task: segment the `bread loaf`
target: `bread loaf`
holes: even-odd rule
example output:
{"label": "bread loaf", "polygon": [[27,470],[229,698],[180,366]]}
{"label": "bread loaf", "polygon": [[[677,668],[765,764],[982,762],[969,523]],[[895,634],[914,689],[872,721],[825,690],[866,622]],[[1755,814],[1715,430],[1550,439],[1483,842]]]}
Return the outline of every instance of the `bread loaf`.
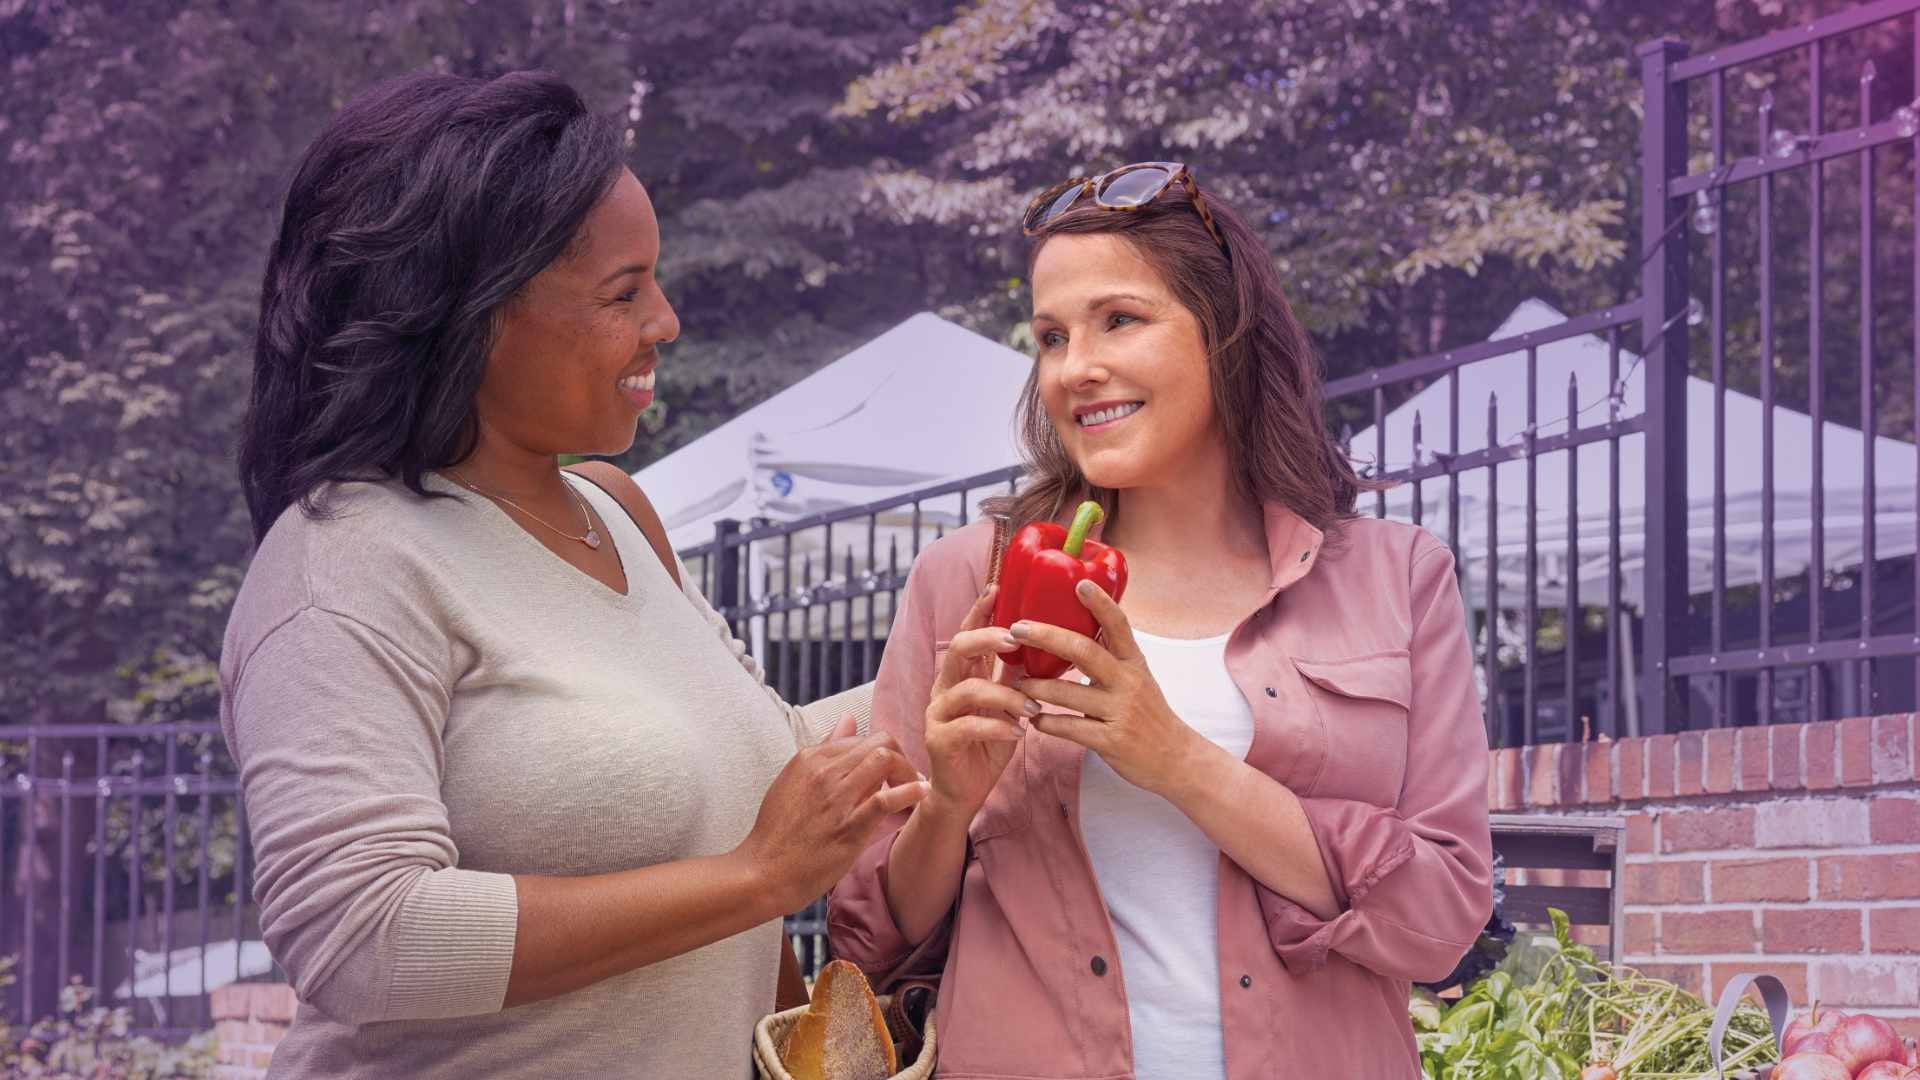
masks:
{"label": "bread loaf", "polygon": [[879,1006],[864,975],[852,964],[838,959],[828,964],[817,979],[809,1008],[786,1033],[779,1048],[781,1063],[794,1080],[885,1080],[898,1070],[895,1051]]}

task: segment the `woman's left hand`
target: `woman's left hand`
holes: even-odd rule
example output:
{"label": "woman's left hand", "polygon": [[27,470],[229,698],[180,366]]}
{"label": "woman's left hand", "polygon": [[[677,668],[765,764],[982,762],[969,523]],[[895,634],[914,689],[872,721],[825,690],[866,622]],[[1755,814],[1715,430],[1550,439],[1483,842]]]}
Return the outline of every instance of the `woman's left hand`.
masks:
{"label": "woman's left hand", "polygon": [[1019,622],[1010,629],[1015,638],[1068,661],[1092,682],[1088,685],[1056,679],[1021,679],[1015,687],[1037,701],[1079,711],[1082,717],[1047,712],[1029,721],[1039,731],[1074,741],[1100,754],[1109,767],[1135,786],[1170,798],[1174,784],[1192,779],[1192,762],[1209,743],[1170,709],[1133,636],[1129,622],[1119,605],[1093,583],[1083,581],[1076,589],[1077,598],[1093,613],[1103,632],[1104,644],[1073,631],[1045,623]]}

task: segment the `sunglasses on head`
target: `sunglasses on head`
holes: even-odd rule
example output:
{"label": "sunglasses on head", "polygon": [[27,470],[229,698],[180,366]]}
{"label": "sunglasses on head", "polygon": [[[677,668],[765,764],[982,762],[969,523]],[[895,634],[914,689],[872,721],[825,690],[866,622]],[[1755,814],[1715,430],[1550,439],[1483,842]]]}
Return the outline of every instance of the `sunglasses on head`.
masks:
{"label": "sunglasses on head", "polygon": [[1152,202],[1176,183],[1183,186],[1207,230],[1224,253],[1228,251],[1226,242],[1215,223],[1189,168],[1181,162],[1143,162],[1123,166],[1096,177],[1073,177],[1045,189],[1031,201],[1023,218],[1023,232],[1029,236],[1036,235],[1050,221],[1064,214],[1091,192],[1095,206],[1111,211],[1134,211]]}

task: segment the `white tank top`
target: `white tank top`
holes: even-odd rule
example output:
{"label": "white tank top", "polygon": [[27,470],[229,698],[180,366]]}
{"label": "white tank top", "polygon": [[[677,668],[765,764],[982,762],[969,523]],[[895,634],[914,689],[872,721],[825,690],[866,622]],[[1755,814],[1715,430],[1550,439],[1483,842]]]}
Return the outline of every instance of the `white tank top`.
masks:
{"label": "white tank top", "polygon": [[[1217,932],[1218,848],[1175,806],[1119,777],[1095,752],[1087,753],[1079,789],[1082,832],[1114,930],[1128,1004],[1136,1080],[1225,1080]],[[1243,759],[1254,737],[1252,710],[1227,671],[1224,656],[1228,635],[1196,640],[1167,639],[1135,630],[1134,635],[1171,709],[1190,727],[1234,755]]]}

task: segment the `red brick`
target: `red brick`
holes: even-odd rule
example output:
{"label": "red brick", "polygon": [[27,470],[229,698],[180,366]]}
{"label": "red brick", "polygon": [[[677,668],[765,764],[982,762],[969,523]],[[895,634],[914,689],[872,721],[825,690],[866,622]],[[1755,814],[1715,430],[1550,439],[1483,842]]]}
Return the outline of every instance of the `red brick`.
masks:
{"label": "red brick", "polygon": [[1709,965],[1709,992],[1703,996],[1710,1002],[1716,1001],[1721,989],[1736,976],[1749,973],[1766,973],[1776,975],[1786,987],[1791,1001],[1798,1005],[1810,1001],[1807,964],[1803,962],[1791,962],[1770,958],[1765,960],[1749,962],[1722,962]]}
{"label": "red brick", "polygon": [[1721,794],[1735,790],[1735,748],[1736,732],[1731,729],[1718,729],[1706,732],[1706,790],[1710,793]]}
{"label": "red brick", "polygon": [[1618,793],[1622,802],[1646,798],[1646,744],[1643,738],[1628,738],[1618,741],[1616,750],[1619,774]]}
{"label": "red brick", "polygon": [[1647,756],[1648,792],[1650,798],[1672,798],[1675,793],[1675,774],[1676,735],[1660,735],[1647,738]]}
{"label": "red brick", "polygon": [[1914,775],[1911,769],[1910,734],[1911,714],[1878,717],[1874,719],[1871,752],[1871,772],[1873,781],[1880,784],[1901,783],[1913,779]]}
{"label": "red brick", "polygon": [[1703,993],[1702,977],[1703,971],[1702,965],[1697,963],[1650,963],[1633,965],[1636,970],[1646,976],[1667,981],[1691,993],[1698,995]]}
{"label": "red brick", "polygon": [[1920,860],[1909,855],[1867,855],[1826,856],[1818,860],[1818,898],[1826,900],[1920,899]]}
{"label": "red brick", "polygon": [[1839,749],[1840,781],[1843,786],[1862,786],[1873,783],[1872,765],[1873,720],[1860,716],[1839,721]]}
{"label": "red brick", "polygon": [[1655,849],[1655,815],[1647,813],[1634,813],[1626,816],[1626,853],[1631,854],[1652,854]]}
{"label": "red brick", "polygon": [[1583,757],[1584,773],[1584,802],[1591,804],[1598,803],[1609,803],[1613,801],[1612,768],[1614,745],[1610,740],[1586,744]]}
{"label": "red brick", "polygon": [[1869,803],[1871,841],[1876,844],[1907,844],[1920,843],[1920,800],[1883,795],[1872,799]]}
{"label": "red brick", "polygon": [[1519,748],[1503,748],[1494,752],[1493,769],[1497,776],[1495,798],[1493,809],[1500,811],[1511,811],[1520,809],[1522,805],[1522,774],[1520,752]]}
{"label": "red brick", "polygon": [[1560,746],[1556,758],[1560,802],[1564,805],[1577,805],[1583,801],[1582,790],[1585,773],[1585,755],[1592,749],[1589,743],[1569,743]]}
{"label": "red brick", "polygon": [[1822,1001],[1843,1008],[1866,1006],[1920,1006],[1920,961],[1904,959],[1854,959],[1825,960],[1818,962],[1814,969],[1815,987]]}
{"label": "red brick", "polygon": [[1802,858],[1715,861],[1712,865],[1712,897],[1715,904],[1763,901],[1807,901],[1810,896],[1810,873],[1807,859]]}
{"label": "red brick", "polygon": [[1705,901],[1705,863],[1694,861],[1662,861],[1649,863],[1630,863],[1625,866],[1624,901],[1629,904],[1665,905],[1679,903],[1701,903]]}
{"label": "red brick", "polygon": [[246,984],[230,984],[214,989],[211,993],[213,1015],[216,1020],[236,1019],[245,1020],[251,1013],[250,995]]}
{"label": "red brick", "polygon": [[1768,728],[1771,752],[1772,787],[1777,790],[1794,790],[1802,787],[1801,750],[1805,729],[1799,725],[1782,725]]}
{"label": "red brick", "polygon": [[1836,760],[1838,727],[1837,723],[1828,721],[1804,725],[1803,763],[1804,785],[1808,790],[1827,790],[1837,786]]}
{"label": "red brick", "polygon": [[1704,738],[1701,732],[1683,732],[1675,736],[1675,794],[1685,797],[1696,796],[1704,793]]}
{"label": "red brick", "polygon": [[1769,953],[1859,953],[1862,946],[1861,912],[1856,909],[1769,909],[1762,912],[1762,950]]}
{"label": "red brick", "polygon": [[223,1019],[216,1022],[215,1031],[217,1039],[223,1044],[239,1045],[248,1042],[248,1021],[236,1019]]}
{"label": "red brick", "polygon": [[1859,798],[1804,798],[1773,801],[1756,806],[1755,838],[1757,846],[1763,848],[1828,847],[1862,845],[1869,842],[1867,801]]}
{"label": "red brick", "polygon": [[1661,851],[1666,853],[1753,848],[1755,812],[1753,807],[1721,807],[1710,809],[1677,811],[1665,814],[1661,828]]}
{"label": "red brick", "polygon": [[1739,729],[1737,738],[1738,770],[1735,787],[1742,792],[1765,790],[1769,784],[1769,740],[1767,728],[1749,727]]}
{"label": "red brick", "polygon": [[1743,910],[1700,912],[1664,912],[1661,919],[1660,942],[1662,954],[1707,954],[1752,953],[1756,946],[1756,936],[1752,911]]}
{"label": "red brick", "polygon": [[1920,908],[1876,908],[1868,911],[1870,951],[1874,953],[1920,953]]}
{"label": "red brick", "polygon": [[1653,955],[1657,948],[1656,922],[1653,913],[1626,913],[1625,926],[1624,950],[1626,955]]}
{"label": "red brick", "polygon": [[270,1067],[273,1051],[265,1049],[254,1049],[250,1055],[252,1067],[256,1069],[266,1069]]}
{"label": "red brick", "polygon": [[1559,782],[1557,761],[1560,744],[1546,744],[1527,747],[1525,751],[1526,759],[1526,802],[1529,807],[1556,807],[1559,802]]}

